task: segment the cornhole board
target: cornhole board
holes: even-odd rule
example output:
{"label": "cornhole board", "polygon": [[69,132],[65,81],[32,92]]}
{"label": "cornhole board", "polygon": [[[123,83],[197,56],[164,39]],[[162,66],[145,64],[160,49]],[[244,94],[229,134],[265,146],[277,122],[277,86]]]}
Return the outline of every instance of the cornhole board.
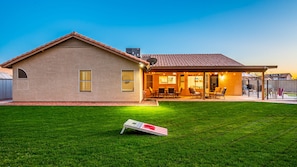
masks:
{"label": "cornhole board", "polygon": [[123,134],[125,129],[129,128],[132,129],[139,131],[141,131],[147,133],[153,134],[159,136],[167,136],[168,134],[167,128],[165,128],[153,125],[146,123],[145,123],[130,119],[128,119],[123,125],[123,127],[120,133],[121,134]]}

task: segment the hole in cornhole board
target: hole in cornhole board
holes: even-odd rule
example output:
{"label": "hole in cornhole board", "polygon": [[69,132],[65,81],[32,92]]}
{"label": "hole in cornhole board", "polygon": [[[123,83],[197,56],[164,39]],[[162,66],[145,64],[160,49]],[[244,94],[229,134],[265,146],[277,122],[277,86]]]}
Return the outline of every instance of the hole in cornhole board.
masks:
{"label": "hole in cornhole board", "polygon": [[147,129],[154,130],[155,130],[155,126],[147,124],[143,124],[145,125],[143,127]]}

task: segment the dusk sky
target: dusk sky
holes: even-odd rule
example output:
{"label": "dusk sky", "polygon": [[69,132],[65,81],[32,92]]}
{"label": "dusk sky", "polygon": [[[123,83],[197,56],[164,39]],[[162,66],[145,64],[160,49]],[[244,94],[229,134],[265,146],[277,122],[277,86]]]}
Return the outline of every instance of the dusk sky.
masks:
{"label": "dusk sky", "polygon": [[297,77],[297,0],[184,0],[180,1],[166,0],[110,0],[106,1],[96,0],[53,0],[49,1],[35,0],[12,0],[0,2],[1,25],[0,30],[0,64],[33,49],[74,31],[110,46],[123,51],[128,47],[140,47],[143,54],[156,53],[221,53],[245,65],[278,65],[278,69],[270,70],[266,73],[290,73]]}

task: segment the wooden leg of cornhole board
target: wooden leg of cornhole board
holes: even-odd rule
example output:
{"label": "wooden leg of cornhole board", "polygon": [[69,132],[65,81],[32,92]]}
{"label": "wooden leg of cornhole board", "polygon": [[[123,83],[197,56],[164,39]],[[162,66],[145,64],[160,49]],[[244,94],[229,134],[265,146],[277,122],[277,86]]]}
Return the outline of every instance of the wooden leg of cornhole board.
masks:
{"label": "wooden leg of cornhole board", "polygon": [[121,134],[123,134],[125,129],[125,127],[124,125],[120,133]]}

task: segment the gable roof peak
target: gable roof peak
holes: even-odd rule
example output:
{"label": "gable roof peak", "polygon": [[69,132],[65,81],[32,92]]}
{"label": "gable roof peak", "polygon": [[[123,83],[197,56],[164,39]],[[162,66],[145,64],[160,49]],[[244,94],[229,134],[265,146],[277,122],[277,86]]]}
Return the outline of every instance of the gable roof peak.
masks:
{"label": "gable roof peak", "polygon": [[12,68],[12,65],[21,61],[25,59],[35,55],[45,50],[53,47],[69,39],[74,38],[89,44],[96,47],[112,53],[136,63],[142,63],[146,65],[150,64],[146,61],[131,55],[127,53],[114,48],[97,41],[73,31],[73,32],[70,33],[48,43],[44,45],[43,45],[23,54],[12,59],[0,65],[3,67],[8,68]]}

